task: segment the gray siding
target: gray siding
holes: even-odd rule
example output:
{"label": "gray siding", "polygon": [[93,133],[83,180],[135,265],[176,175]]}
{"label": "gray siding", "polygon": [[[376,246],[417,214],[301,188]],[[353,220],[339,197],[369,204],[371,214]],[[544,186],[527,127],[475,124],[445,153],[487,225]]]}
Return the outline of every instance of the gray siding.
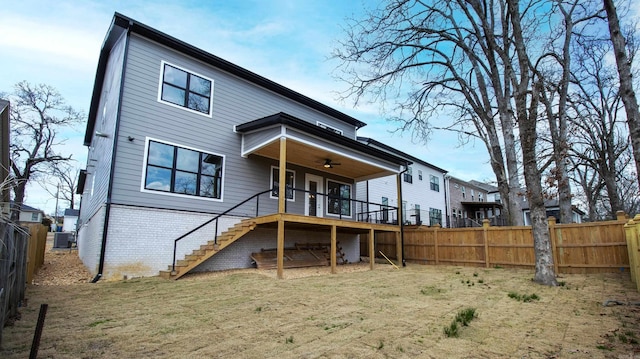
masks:
{"label": "gray siding", "polygon": [[[320,121],[344,130],[345,134],[354,133],[355,129],[328,116],[214,68],[166,48],[133,34],[130,40],[125,79],[114,181],[113,199],[115,203],[211,212],[221,212],[261,190],[268,189],[270,164],[259,158],[244,158],[240,157],[241,135],[233,132],[233,126],[274,114],[282,111],[313,123]],[[146,137],[225,156],[223,202],[218,202],[196,197],[179,197],[140,191],[144,161],[144,150]],[[158,102],[158,89],[162,60],[212,79],[214,84],[212,117],[204,116]],[[296,177],[296,181],[305,181],[301,171]]]}
{"label": "gray siding", "polygon": [[271,129],[267,129],[260,131],[244,135],[244,150],[250,150],[259,145],[263,144],[264,142],[274,138],[275,137],[280,135],[282,127],[278,126]]}
{"label": "gray siding", "polygon": [[106,69],[106,73],[101,95],[98,116],[96,122],[95,131],[105,134],[109,137],[98,137],[94,134],[88,154],[87,175],[85,186],[82,196],[82,205],[79,220],[80,224],[88,222],[106,201],[107,195],[113,148],[115,130],[123,69],[126,44],[126,37],[124,34],[112,49]]}

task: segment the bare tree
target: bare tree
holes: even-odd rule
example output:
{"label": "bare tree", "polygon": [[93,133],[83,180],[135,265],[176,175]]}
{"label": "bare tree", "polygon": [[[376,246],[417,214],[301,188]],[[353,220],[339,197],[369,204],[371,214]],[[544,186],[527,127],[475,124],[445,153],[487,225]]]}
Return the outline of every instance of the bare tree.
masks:
{"label": "bare tree", "polygon": [[393,119],[400,121],[402,130],[410,130],[417,137],[426,141],[434,128],[439,128],[431,119],[442,116],[453,119],[444,129],[457,131],[463,136],[471,136],[482,140],[487,149],[492,167],[504,206],[503,214],[510,225],[521,225],[523,220],[518,195],[521,191],[513,110],[511,105],[512,89],[510,79],[503,65],[510,55],[508,47],[502,54],[495,50],[503,41],[504,23],[497,22],[487,13],[497,9],[484,9],[479,1],[426,2],[409,0],[392,0],[381,8],[368,14],[366,19],[352,21],[346,31],[347,38],[333,54],[342,61],[343,79],[352,86],[342,96],[355,98],[356,103],[371,95],[370,100],[382,106],[392,101],[398,114]]}
{"label": "bare tree", "polygon": [[366,95],[372,95],[372,101],[386,102],[390,97],[395,99],[408,92],[409,96],[398,105],[399,119],[405,123],[404,128],[428,134],[431,129],[430,118],[445,113],[453,117],[454,126],[466,126],[468,133],[482,139],[488,150],[501,194],[509,203],[508,208],[512,218],[516,215],[511,199],[519,193],[518,166],[515,131],[517,124],[528,199],[530,203],[536,260],[535,281],[549,285],[556,285],[541,182],[541,175],[536,148],[538,141],[537,125],[540,118],[540,102],[545,80],[534,65],[542,55],[531,39],[539,36],[544,19],[549,18],[547,12],[553,10],[543,1],[532,0],[524,3],[514,0],[500,0],[485,2],[478,0],[437,1],[401,0],[389,0],[386,5],[363,20],[352,22],[347,31],[347,39],[335,54],[343,63],[342,68],[351,87],[346,96],[360,100]]}
{"label": "bare tree", "polygon": [[633,82],[631,66],[631,61],[627,54],[626,41],[621,31],[617,10],[614,4],[613,0],[603,0],[605,12],[606,10],[610,35],[617,66],[620,84],[620,93],[625,109],[635,164],[637,180],[640,186],[640,111],[636,95],[633,88]]}
{"label": "bare tree", "polygon": [[14,201],[19,209],[23,202],[27,183],[49,170],[51,165],[66,162],[71,159],[71,155],[67,156],[61,154],[56,151],[56,146],[64,142],[56,137],[60,129],[76,124],[84,118],[83,114],[66,105],[64,100],[55,88],[44,84],[34,85],[24,81],[15,85],[15,90],[11,111],[11,169],[16,182],[14,189]]}
{"label": "bare tree", "polygon": [[74,209],[76,205],[76,191],[79,177],[80,169],[72,164],[73,159],[67,162],[60,162],[52,164],[50,169],[48,175],[38,179],[42,187],[50,194],[55,197],[58,197],[62,200],[69,202],[69,208]]}

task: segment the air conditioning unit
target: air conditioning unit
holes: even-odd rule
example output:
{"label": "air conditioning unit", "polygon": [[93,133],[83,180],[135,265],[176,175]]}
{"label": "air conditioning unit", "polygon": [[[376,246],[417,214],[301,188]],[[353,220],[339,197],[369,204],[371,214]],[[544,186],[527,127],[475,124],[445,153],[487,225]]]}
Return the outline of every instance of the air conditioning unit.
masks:
{"label": "air conditioning unit", "polygon": [[69,232],[56,232],[54,236],[54,239],[53,248],[70,248],[73,238],[73,233]]}

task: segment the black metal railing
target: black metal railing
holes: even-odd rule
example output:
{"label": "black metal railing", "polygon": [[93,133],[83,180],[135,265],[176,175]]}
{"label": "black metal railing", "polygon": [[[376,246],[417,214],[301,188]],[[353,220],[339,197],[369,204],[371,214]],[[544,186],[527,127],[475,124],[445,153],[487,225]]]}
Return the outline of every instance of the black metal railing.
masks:
{"label": "black metal railing", "polygon": [[[293,188],[294,193],[301,193],[305,196],[309,196],[308,201],[306,197],[303,202],[305,206],[311,206],[321,200],[323,211],[320,216],[328,215],[327,216],[337,217],[341,220],[350,220],[360,222],[377,223],[394,224],[398,224],[397,214],[399,208],[391,206],[349,198],[343,197],[336,194],[330,194],[314,191],[314,192],[303,189]],[[301,213],[311,215],[311,208],[307,209],[303,207]],[[290,206],[285,206],[286,213],[296,213],[296,210],[291,210]],[[300,211],[299,205],[296,209]]]}
{"label": "black metal railing", "polygon": [[213,218],[205,222],[197,227],[182,235],[174,240],[173,257],[172,268],[172,272],[175,272],[177,246],[177,242],[208,225],[215,221],[215,227],[214,244],[217,244],[218,231],[218,227],[219,219],[224,216],[229,214],[233,211],[237,209],[241,206],[255,199],[256,199],[255,216],[258,217],[259,215],[259,197],[264,194],[271,192],[271,189],[269,189],[255,194],[223,212],[217,215]]}
{"label": "black metal railing", "polygon": [[[398,208],[391,206],[342,197],[335,194],[329,194],[288,187],[285,193],[301,193],[305,196],[314,196],[308,200],[322,201],[323,213],[314,214],[320,216],[334,216],[342,220],[349,220],[361,222],[388,224],[398,224]],[[231,212],[236,210],[255,199],[255,207],[241,214],[232,214],[234,215],[248,217],[254,214],[256,218],[261,215],[260,208],[260,197],[269,193],[269,199],[274,199],[277,195],[277,189],[269,189],[255,194],[237,204],[175,239],[173,249],[172,272],[175,272],[177,249],[177,245],[179,241],[210,224],[215,222],[215,229],[214,244],[217,244],[219,219],[225,216],[232,215]],[[301,201],[297,199],[291,203],[291,197],[285,200],[285,213],[309,215],[315,215],[305,210],[305,206],[310,205],[306,198]],[[277,206],[271,201],[263,205],[263,215],[277,213]],[[268,208],[272,208],[271,212],[267,212]]]}

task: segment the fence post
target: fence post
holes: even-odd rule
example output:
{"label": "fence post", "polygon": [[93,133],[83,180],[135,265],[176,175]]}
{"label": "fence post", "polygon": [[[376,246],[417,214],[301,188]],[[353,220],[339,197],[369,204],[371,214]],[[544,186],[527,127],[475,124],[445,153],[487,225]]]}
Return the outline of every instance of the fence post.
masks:
{"label": "fence post", "polygon": [[434,227],[434,248],[435,260],[435,264],[437,265],[439,264],[438,245],[438,229],[441,228],[437,225],[435,226]]}
{"label": "fence post", "polygon": [[552,216],[548,218],[548,225],[552,250],[553,261],[554,269],[554,273],[558,276],[559,261],[557,247],[556,221],[555,217]]}
{"label": "fence post", "polygon": [[638,291],[640,292],[640,214],[636,214],[634,218],[635,228],[634,235],[631,239],[633,250],[633,255],[635,266],[632,270],[635,272],[636,280],[636,286]]}
{"label": "fence post", "polygon": [[616,220],[619,221],[624,222],[626,223],[629,218],[627,216],[625,212],[620,210],[616,212]]}
{"label": "fence post", "polygon": [[488,238],[488,229],[490,226],[490,221],[487,219],[483,219],[482,228],[483,226],[484,253],[485,251],[485,267],[488,268],[490,267],[489,253]]}
{"label": "fence post", "polygon": [[636,225],[634,219],[630,219],[624,226],[625,234],[627,245],[629,260],[631,279],[633,283],[638,283],[636,276],[635,270],[636,264],[636,258],[635,253],[638,248],[634,248],[634,240],[636,236]]}

